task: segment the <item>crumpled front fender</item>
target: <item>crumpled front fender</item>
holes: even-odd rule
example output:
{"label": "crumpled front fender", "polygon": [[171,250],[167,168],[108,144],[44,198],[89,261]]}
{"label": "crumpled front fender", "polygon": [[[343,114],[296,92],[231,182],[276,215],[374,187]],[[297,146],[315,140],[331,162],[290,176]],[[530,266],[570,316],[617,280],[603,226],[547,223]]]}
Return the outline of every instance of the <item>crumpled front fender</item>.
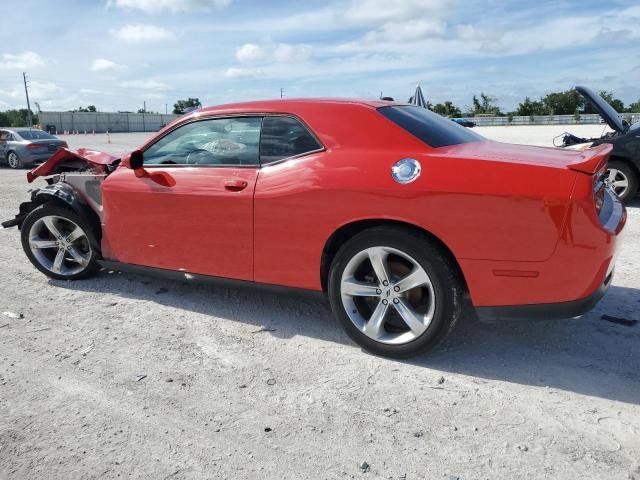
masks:
{"label": "crumpled front fender", "polygon": [[65,148],[61,148],[44,163],[27,173],[27,179],[29,183],[33,182],[36,178],[59,173],[66,164],[70,164],[64,171],[82,170],[92,168],[96,169],[101,173],[105,173],[108,167],[118,160],[119,158],[107,153],[88,149],[79,149],[76,153]]}

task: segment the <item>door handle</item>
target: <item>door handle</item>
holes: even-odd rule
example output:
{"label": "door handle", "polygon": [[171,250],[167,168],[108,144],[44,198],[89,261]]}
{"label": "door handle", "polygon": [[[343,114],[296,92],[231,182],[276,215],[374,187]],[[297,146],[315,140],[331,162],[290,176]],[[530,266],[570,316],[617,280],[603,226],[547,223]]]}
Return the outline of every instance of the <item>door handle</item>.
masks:
{"label": "door handle", "polygon": [[235,192],[244,190],[248,185],[248,182],[244,180],[227,180],[224,184],[225,189],[231,191],[235,191]]}

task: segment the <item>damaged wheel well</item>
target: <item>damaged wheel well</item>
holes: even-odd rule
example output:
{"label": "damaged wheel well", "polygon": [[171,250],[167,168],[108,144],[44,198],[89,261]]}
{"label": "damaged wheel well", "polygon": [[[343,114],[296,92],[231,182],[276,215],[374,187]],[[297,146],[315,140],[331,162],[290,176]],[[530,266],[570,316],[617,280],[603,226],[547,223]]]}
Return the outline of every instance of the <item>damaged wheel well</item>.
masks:
{"label": "damaged wheel well", "polygon": [[32,195],[31,202],[26,202],[20,205],[20,212],[12,222],[12,225],[2,225],[5,226],[17,226],[21,228],[23,222],[27,215],[38,208],[48,205],[52,205],[71,210],[81,217],[91,228],[96,244],[91,246],[98,252],[100,252],[100,242],[102,235],[101,223],[97,214],[72,187],[62,182],[59,182],[48,185],[41,189],[33,190]]}

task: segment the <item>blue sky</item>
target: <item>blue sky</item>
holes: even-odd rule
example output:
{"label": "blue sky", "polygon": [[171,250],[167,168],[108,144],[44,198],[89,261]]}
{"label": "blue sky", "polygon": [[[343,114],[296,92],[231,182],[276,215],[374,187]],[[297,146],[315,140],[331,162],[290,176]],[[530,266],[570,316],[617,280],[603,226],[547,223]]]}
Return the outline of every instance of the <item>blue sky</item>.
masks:
{"label": "blue sky", "polygon": [[28,72],[32,101],[38,101],[43,110],[68,109],[93,103],[101,111],[138,110],[146,99],[148,109],[163,112],[167,103],[170,111],[176,99],[197,96],[207,105],[237,101],[279,97],[282,87],[286,97],[326,96],[376,98],[381,93],[406,101],[420,82],[427,98],[435,103],[450,99],[463,108],[471,103],[471,96],[482,91],[497,97],[504,111],[512,109],[526,96],[535,97],[579,84],[612,91],[627,103],[640,99],[640,4],[636,1],[574,1],[356,0],[315,2],[226,0],[23,0],[3,2],[2,27],[0,31],[0,109],[25,106],[21,72]]}

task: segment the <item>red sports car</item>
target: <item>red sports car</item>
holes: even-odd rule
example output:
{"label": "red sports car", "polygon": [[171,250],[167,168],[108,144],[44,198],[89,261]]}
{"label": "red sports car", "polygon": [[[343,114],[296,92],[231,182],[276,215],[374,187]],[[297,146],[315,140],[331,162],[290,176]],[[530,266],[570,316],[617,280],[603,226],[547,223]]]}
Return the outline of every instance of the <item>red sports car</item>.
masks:
{"label": "red sports car", "polygon": [[581,152],[496,143],[422,108],[394,102],[308,99],[253,102],[201,109],[178,119],[136,150],[119,158],[95,151],[60,151],[44,164],[28,173],[29,182],[44,175],[48,184],[32,192],[31,202],[22,203],[18,216],[3,225],[21,227],[24,251],[36,268],[54,279],[86,278],[100,268],[148,270],[190,279],[214,277],[325,292],[337,317],[354,340],[370,352],[403,358],[434,346],[453,328],[467,299],[480,313],[496,317],[576,317],[593,307],[611,283],[617,244],[627,216],[624,207],[602,181],[611,146],[606,144]]}

